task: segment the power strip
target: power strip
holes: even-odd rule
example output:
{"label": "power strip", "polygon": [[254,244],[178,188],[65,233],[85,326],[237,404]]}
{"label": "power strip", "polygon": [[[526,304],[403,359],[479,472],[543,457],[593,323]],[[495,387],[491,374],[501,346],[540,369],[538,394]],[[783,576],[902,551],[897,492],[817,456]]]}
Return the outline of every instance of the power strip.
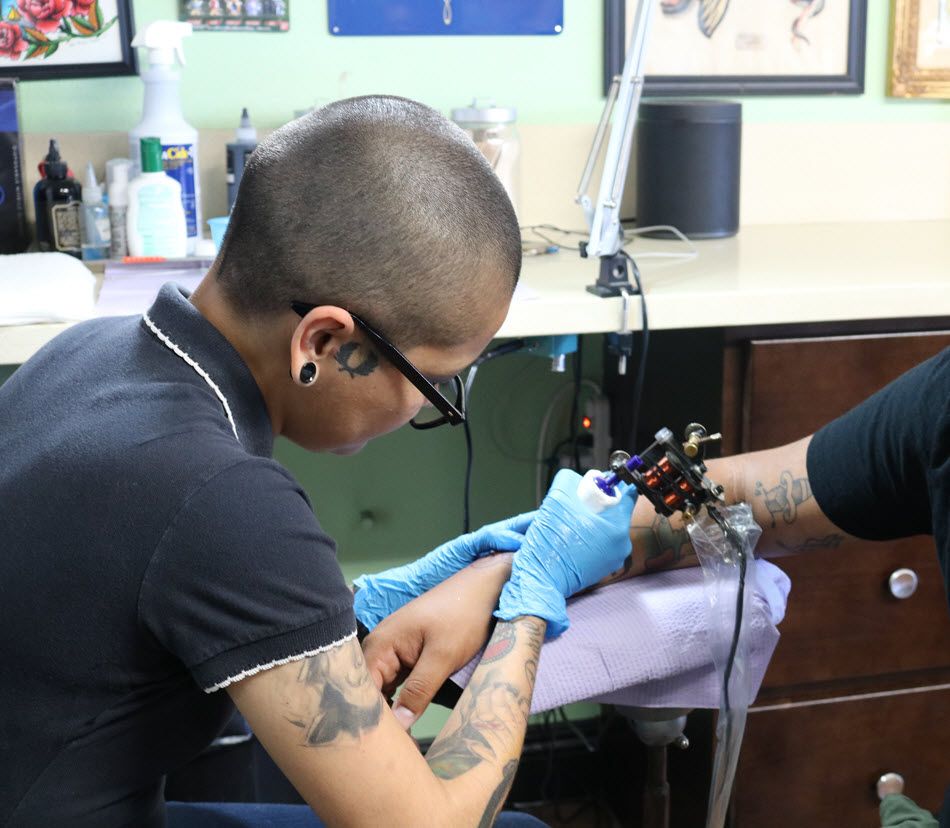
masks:
{"label": "power strip", "polygon": [[[578,425],[578,459],[581,472],[594,468],[604,470],[608,468],[612,444],[610,433],[610,402],[604,395],[587,399],[583,404],[581,414],[581,421]],[[558,469],[574,467],[574,457],[570,446],[558,453]]]}

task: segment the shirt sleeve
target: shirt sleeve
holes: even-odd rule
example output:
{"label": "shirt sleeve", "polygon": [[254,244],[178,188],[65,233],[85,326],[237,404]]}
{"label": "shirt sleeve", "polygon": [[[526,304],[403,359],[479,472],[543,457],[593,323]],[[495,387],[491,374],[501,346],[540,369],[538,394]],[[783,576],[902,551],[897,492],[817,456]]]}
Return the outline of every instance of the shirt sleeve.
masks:
{"label": "shirt sleeve", "polygon": [[947,406],[950,395],[950,348],[912,369],[844,415],[820,429],[810,442],[807,458],[809,480],[818,505],[834,524],[854,536],[871,540],[882,540],[933,532],[931,501],[934,466],[945,452],[940,445],[945,429]]}
{"label": "shirt sleeve", "polygon": [[154,552],[141,584],[138,619],[159,643],[179,659],[208,693],[263,670],[328,649],[356,635],[352,595],[337,564],[334,543],[322,530],[302,489],[286,470],[273,461],[253,457],[221,471],[185,500]]}

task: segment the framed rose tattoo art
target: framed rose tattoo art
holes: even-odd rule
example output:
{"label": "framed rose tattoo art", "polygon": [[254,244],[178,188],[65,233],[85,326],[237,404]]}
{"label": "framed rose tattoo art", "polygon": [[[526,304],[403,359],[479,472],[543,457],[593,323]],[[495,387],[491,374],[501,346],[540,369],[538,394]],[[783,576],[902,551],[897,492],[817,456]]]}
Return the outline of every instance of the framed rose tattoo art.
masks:
{"label": "framed rose tattoo art", "polygon": [[24,80],[86,77],[136,74],[136,64],[131,42],[133,28],[131,0],[0,0],[0,77],[13,77]]}

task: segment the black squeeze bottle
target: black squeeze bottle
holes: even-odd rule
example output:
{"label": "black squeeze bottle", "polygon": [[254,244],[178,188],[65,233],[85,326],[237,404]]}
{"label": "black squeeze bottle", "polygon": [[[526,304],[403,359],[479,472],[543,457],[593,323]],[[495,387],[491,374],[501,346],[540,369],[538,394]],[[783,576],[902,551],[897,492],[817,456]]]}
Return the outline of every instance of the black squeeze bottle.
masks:
{"label": "black squeeze bottle", "polygon": [[81,185],[69,175],[67,163],[61,158],[56,139],[51,139],[47,156],[40,165],[44,175],[36,184],[33,191],[36,220],[36,235],[40,251],[61,251],[81,259]]}

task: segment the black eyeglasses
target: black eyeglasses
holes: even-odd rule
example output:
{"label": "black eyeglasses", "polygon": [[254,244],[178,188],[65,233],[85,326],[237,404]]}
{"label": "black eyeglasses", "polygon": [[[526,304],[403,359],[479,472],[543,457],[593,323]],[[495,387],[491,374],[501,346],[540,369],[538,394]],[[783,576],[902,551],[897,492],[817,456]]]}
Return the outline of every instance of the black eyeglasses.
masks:
{"label": "black eyeglasses", "polygon": [[[420,430],[432,428],[446,424],[456,426],[465,422],[465,388],[461,377],[457,374],[449,382],[434,384],[423,375],[396,347],[357,315],[350,312],[355,324],[370,340],[374,345],[403,376],[419,390],[441,415],[431,420],[423,420],[418,416],[409,422],[412,427]],[[303,318],[318,305],[294,301],[291,305],[292,310]],[[454,404],[439,388],[441,387],[451,394],[454,388]]]}

